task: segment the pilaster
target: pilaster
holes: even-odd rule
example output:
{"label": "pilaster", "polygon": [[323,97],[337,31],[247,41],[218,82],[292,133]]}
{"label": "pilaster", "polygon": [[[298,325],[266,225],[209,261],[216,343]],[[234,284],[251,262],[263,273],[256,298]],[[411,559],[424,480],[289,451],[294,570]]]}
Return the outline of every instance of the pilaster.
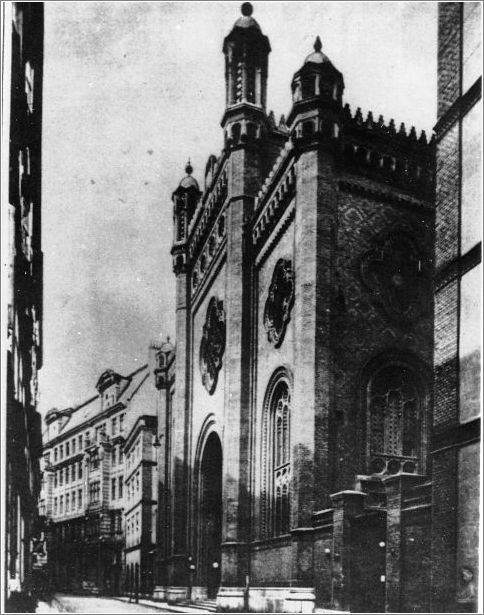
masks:
{"label": "pilaster", "polygon": [[[330,453],[329,432],[329,406],[331,382],[331,368],[330,320],[334,213],[335,208],[332,181],[332,154],[314,143],[313,146],[300,151],[296,165],[295,275],[295,298],[294,309],[295,343],[294,388],[293,393],[291,431],[292,461],[291,525],[293,532],[299,530],[294,536],[292,584],[307,587],[313,587],[312,566],[305,570],[302,564],[312,543],[304,538],[304,528],[312,527],[312,515],[315,508],[323,508],[330,491],[329,476]],[[315,501],[317,493],[324,494]]]}
{"label": "pilaster", "polygon": [[176,353],[175,380],[176,384],[172,412],[172,450],[170,455],[172,460],[172,475],[171,480],[173,499],[173,515],[171,524],[173,529],[171,553],[175,556],[170,567],[172,574],[171,579],[176,579],[178,584],[185,584],[186,566],[178,564],[180,558],[186,555],[187,545],[188,480],[187,455],[187,420],[188,408],[189,340],[189,321],[188,317],[189,305],[188,275],[185,266],[177,270],[176,294]]}
{"label": "pilaster", "polygon": [[251,294],[249,242],[245,233],[245,224],[253,209],[253,197],[261,186],[261,162],[258,148],[241,147],[232,151],[229,163],[229,176],[227,216],[227,251],[225,309],[226,313],[225,390],[224,424],[231,427],[224,430],[223,491],[222,568],[222,586],[235,587],[244,585],[247,566],[245,545],[250,524],[250,470],[249,447],[250,421],[250,334]]}

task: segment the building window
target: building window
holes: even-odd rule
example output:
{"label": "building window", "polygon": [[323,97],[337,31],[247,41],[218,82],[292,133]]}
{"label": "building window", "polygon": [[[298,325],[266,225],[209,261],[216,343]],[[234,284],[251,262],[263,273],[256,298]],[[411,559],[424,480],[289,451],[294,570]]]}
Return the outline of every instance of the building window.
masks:
{"label": "building window", "polygon": [[64,455],[64,449],[63,445],[60,445],[59,450],[59,456],[60,460],[62,460]]}
{"label": "building window", "polygon": [[82,506],[82,489],[79,489],[78,492],[78,505],[80,509]]}
{"label": "building window", "polygon": [[101,482],[98,481],[90,483],[89,488],[89,500],[91,504],[96,503],[98,503],[100,498],[100,483]]}
{"label": "building window", "polygon": [[74,437],[71,444],[72,452],[72,454],[75,454],[76,450],[76,441]]}
{"label": "building window", "polygon": [[111,456],[111,462],[114,467],[116,464],[116,459],[117,447],[115,444],[112,449]]}
{"label": "building window", "polygon": [[58,458],[58,451],[57,446],[54,450],[54,462],[57,462]]}
{"label": "building window", "polygon": [[25,65],[25,91],[28,109],[31,115],[33,113],[34,109],[34,70],[28,60]]}
{"label": "building window", "polygon": [[64,473],[64,469],[62,467],[59,472],[59,485],[62,486],[63,484]]}
{"label": "building window", "polygon": [[82,479],[83,473],[83,464],[82,460],[78,462],[78,479]]}
{"label": "building window", "polygon": [[58,485],[58,473],[56,470],[54,473],[54,487],[56,488]]}
{"label": "building window", "polygon": [[63,514],[64,510],[64,496],[60,496],[59,506],[59,510],[60,514]]}
{"label": "building window", "polygon": [[119,416],[119,432],[122,433],[123,433],[124,427],[124,417],[125,417],[124,413],[120,415]]}
{"label": "building window", "polygon": [[76,507],[76,493],[74,490],[72,493],[72,510],[74,511]]}
{"label": "building window", "polygon": [[83,448],[83,440],[82,435],[79,435],[78,438],[78,446],[80,452]]}
{"label": "building window", "polygon": [[263,497],[261,498],[263,526],[263,533],[267,536],[275,536],[287,533],[290,528],[290,476],[291,472],[290,457],[290,390],[288,380],[279,372],[272,380],[267,393],[264,414],[262,464],[263,478]]}
{"label": "building window", "polygon": [[116,499],[116,478],[112,478],[111,483],[111,499],[114,500]]}
{"label": "building window", "polygon": [[417,470],[421,435],[421,398],[414,373],[407,367],[399,364],[392,364],[379,369],[370,380],[367,390],[367,431],[369,436],[367,444],[367,450],[369,454],[369,465],[371,473],[383,473],[394,474],[401,471],[413,473]]}
{"label": "building window", "polygon": [[122,498],[123,496],[123,477],[122,475],[118,477],[118,498]]}
{"label": "building window", "polygon": [[68,442],[67,441],[65,445],[66,451],[66,457],[70,455],[70,443]]}
{"label": "building window", "polygon": [[66,512],[67,514],[70,510],[70,495],[68,494],[67,493],[65,497],[66,499]]}
{"label": "building window", "polygon": [[54,514],[57,515],[58,511],[58,499],[56,496],[54,499]]}
{"label": "building window", "polygon": [[111,423],[111,429],[112,435],[114,435],[116,434],[117,424],[117,417],[113,417]]}

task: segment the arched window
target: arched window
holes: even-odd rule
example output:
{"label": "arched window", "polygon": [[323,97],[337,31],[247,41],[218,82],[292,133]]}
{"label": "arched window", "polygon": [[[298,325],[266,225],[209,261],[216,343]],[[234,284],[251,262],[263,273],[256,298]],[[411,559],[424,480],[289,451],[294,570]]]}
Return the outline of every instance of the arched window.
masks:
{"label": "arched window", "polygon": [[289,384],[285,378],[280,377],[269,387],[264,410],[262,460],[262,493],[261,497],[262,531],[265,536],[276,536],[287,533],[290,528],[290,482],[291,474],[290,451],[290,406],[291,400]]}
{"label": "arched window", "polygon": [[394,474],[401,471],[414,473],[418,471],[421,443],[422,421],[422,401],[417,379],[414,372],[407,366],[399,364],[392,364],[379,369],[369,381],[367,392],[367,411],[369,466],[371,472]]}

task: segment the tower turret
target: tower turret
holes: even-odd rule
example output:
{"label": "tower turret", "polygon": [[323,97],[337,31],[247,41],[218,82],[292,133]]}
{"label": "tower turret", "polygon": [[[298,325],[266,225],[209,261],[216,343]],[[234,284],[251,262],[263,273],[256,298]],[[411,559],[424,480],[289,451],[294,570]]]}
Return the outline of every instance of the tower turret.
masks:
{"label": "tower turret", "polygon": [[236,21],[231,32],[224,40],[223,50],[226,60],[226,108],[243,103],[249,103],[265,109],[267,84],[268,55],[271,50],[268,37],[263,34],[257,21],[252,17],[253,7],[249,2],[244,2],[241,7],[242,16]]}
{"label": "tower turret", "polygon": [[261,134],[261,128],[265,120],[268,65],[268,55],[271,50],[268,37],[263,34],[259,25],[252,16],[253,8],[250,3],[244,2],[241,8],[242,16],[238,18],[229,34],[224,40],[223,51],[225,58],[226,109],[221,123],[228,141],[235,144],[260,138]]}
{"label": "tower turret", "polygon": [[174,205],[174,241],[171,253],[173,257],[173,267],[176,274],[186,267],[186,252],[188,233],[188,226],[192,217],[201,194],[197,180],[192,176],[193,168],[189,160],[185,168],[187,174],[180,182],[179,186],[173,193],[172,198]]}
{"label": "tower turret", "polygon": [[[301,69],[295,73],[291,85],[293,101],[293,107],[287,121],[293,130],[299,124],[296,136],[301,136],[302,131],[324,134],[328,136],[337,136],[339,129],[336,117],[342,109],[342,98],[344,87],[343,75],[336,69],[329,59],[322,51],[322,45],[319,35],[314,44],[314,51],[307,56]],[[312,123],[307,121],[311,117]]]}

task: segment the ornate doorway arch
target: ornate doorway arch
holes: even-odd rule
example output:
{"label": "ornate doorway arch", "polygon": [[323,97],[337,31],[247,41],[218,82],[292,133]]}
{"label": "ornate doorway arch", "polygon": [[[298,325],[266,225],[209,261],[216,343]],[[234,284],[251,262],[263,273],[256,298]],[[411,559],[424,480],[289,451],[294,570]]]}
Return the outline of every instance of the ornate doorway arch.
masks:
{"label": "ornate doorway arch", "polygon": [[199,584],[207,588],[207,598],[215,598],[220,585],[221,548],[222,536],[222,448],[220,439],[216,432],[212,431],[206,439],[200,459],[199,468],[198,493],[198,551],[197,555],[198,569]]}

